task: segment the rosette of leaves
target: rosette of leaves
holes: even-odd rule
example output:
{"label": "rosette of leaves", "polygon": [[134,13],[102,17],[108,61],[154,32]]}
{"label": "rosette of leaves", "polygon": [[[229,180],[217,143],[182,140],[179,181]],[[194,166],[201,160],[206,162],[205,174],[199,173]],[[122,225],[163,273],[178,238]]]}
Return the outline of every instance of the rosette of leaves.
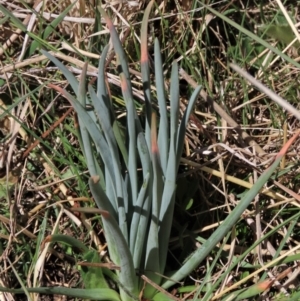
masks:
{"label": "rosette of leaves", "polygon": [[[76,98],[62,89],[52,86],[63,94],[74,107],[78,115],[82,150],[84,154],[91,177],[89,183],[92,194],[98,207],[106,212],[102,217],[110,258],[120,269],[117,273],[121,299],[131,301],[134,297],[138,298],[144,283],[137,275],[137,271],[143,273],[156,284],[161,285],[164,272],[168,247],[168,239],[170,234],[175,198],[177,172],[184,144],[185,132],[188,119],[201,88],[197,87],[192,94],[181,121],[179,117],[179,89],[178,66],[176,62],[172,66],[170,94],[170,112],[167,111],[167,105],[160,48],[157,39],[155,43],[155,69],[156,97],[159,108],[159,125],[156,124],[156,113],[152,108],[153,94],[150,87],[149,62],[147,44],[147,24],[152,2],[146,8],[141,31],[141,66],[145,106],[145,124],[142,124],[137,113],[133,96],[128,65],[125,54],[116,31],[106,12],[99,8],[102,15],[105,19],[110,32],[112,42],[116,55],[123,97],[126,105],[127,115],[126,142],[120,132],[113,107],[105,82],[105,62],[109,46],[105,47],[100,59],[98,72],[97,91],[89,84],[88,89],[88,97],[86,89],[86,64],[79,82],[63,64],[48,53],[43,52],[62,72],[69,82],[76,95]],[[158,291],[148,284],[143,293],[145,298],[152,298]],[[103,169],[98,162],[93,147],[95,147],[103,165]],[[87,104],[91,104],[94,110],[88,112],[85,108]],[[137,171],[140,166],[143,172]]]}

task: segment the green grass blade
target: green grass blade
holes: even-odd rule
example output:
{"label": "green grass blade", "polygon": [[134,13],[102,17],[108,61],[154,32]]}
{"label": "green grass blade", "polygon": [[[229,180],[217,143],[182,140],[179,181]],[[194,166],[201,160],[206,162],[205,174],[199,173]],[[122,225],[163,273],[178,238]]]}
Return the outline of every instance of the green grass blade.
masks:
{"label": "green grass blade", "polygon": [[[295,232],[295,227],[298,223],[298,221],[297,220],[293,220],[289,226],[288,230],[285,233],[285,235],[277,248],[275,254],[273,255],[273,259],[275,259],[279,257],[281,252],[285,250],[284,249],[290,238],[291,237],[292,237],[294,230]],[[261,281],[265,280],[268,276],[267,272],[265,271],[261,276],[259,280],[260,281]],[[291,257],[292,256],[289,256],[284,259],[285,261],[289,261]],[[297,253],[298,256],[295,257],[300,257],[300,253],[299,256]],[[283,262],[281,261],[280,263],[282,264]],[[277,261],[276,264],[278,264]]]}
{"label": "green grass blade", "polygon": [[272,51],[280,57],[298,68],[300,68],[300,64],[299,64],[294,60],[289,57],[278,49],[274,47],[270,44],[250,31],[235,22],[224,15],[215,10],[209,6],[202,3],[201,4],[201,5],[218,17],[220,18],[246,35],[255,41],[259,43]]}
{"label": "green grass blade", "polygon": [[[171,296],[173,297],[167,295],[163,292],[160,292],[156,294],[155,295],[152,300],[155,301],[174,301],[174,296]],[[194,299],[191,300],[195,301]]]}
{"label": "green grass blade", "polygon": [[[12,269],[16,277],[22,288],[22,292],[24,292],[26,294],[27,298],[28,301],[33,301],[29,293],[30,292],[28,288],[26,288],[22,280],[18,274],[18,273],[15,268],[12,262],[11,262],[9,258],[5,259],[9,262],[10,266]],[[1,287],[0,290],[1,292]]]}
{"label": "green grass blade", "polygon": [[33,273],[33,285],[36,286],[37,281],[39,277],[38,276],[38,272],[36,268],[36,267],[38,263],[39,257],[43,250],[43,242],[45,238],[46,233],[47,233],[49,228],[46,226],[49,226],[48,221],[49,214],[49,210],[45,210],[43,217],[43,221],[39,228],[39,230],[35,245],[35,252],[33,256],[31,261],[30,266],[28,273],[29,276]]}
{"label": "green grass blade", "polygon": [[[268,35],[269,36],[282,43],[286,46],[290,44],[295,38],[296,37],[290,25],[288,24],[268,24],[260,27],[260,31],[262,31]],[[296,41],[293,45],[294,47],[299,48],[299,41]]]}
{"label": "green grass blade", "polygon": [[17,17],[15,17],[11,11],[7,10],[4,6],[0,4],[0,11],[5,15],[3,16],[8,16],[18,29],[22,30],[25,33],[35,41],[38,41],[39,44],[44,46],[45,47],[49,48],[54,51],[58,51],[48,43],[44,39],[40,38],[31,32],[26,30],[28,29],[26,27]]}
{"label": "green grass blade", "polygon": [[[70,5],[56,18],[48,25],[46,27],[43,33],[42,39],[47,42],[47,38],[54,32],[56,27],[62,22],[64,18],[73,7],[74,6],[76,2],[74,2],[74,3]],[[34,40],[31,44],[29,50],[29,57],[31,57],[34,53],[37,48],[40,47],[40,43],[36,40]]]}
{"label": "green grass blade", "polygon": [[[223,276],[227,276],[228,275],[238,266],[243,266],[248,263],[244,261],[251,252],[253,250],[264,241],[270,237],[275,233],[295,220],[297,221],[300,217],[300,213],[297,213],[283,221],[282,223],[276,226],[272,229],[273,230],[268,232],[263,236],[257,240],[237,258],[233,260],[231,265],[227,268],[223,275],[212,285],[210,291],[207,291],[207,295],[203,297],[203,301],[207,301],[211,299],[212,294],[217,290],[220,285],[222,281]],[[286,257],[279,262],[280,261],[275,261],[270,267],[278,266],[279,263],[282,264],[298,260],[299,254],[295,255],[294,255]],[[256,269],[260,267],[259,265],[257,266],[256,266],[251,267]]]}
{"label": "green grass blade", "polygon": [[79,85],[77,80],[71,72],[57,59],[49,53],[47,51],[41,50],[42,54],[44,55],[56,65],[66,78],[68,82],[71,86],[74,92],[77,93],[78,89],[78,85]]}
{"label": "green grass blade", "polygon": [[109,286],[104,276],[103,275],[103,269],[97,266],[93,265],[94,264],[100,264],[101,260],[99,254],[96,250],[89,250],[89,251],[85,253],[83,257],[83,261],[87,261],[85,262],[92,264],[87,266],[79,265],[80,267],[80,273],[82,277],[84,283],[84,287],[87,289],[104,288],[109,288]]}
{"label": "green grass blade", "polygon": [[[212,235],[209,238],[189,259],[180,269],[169,277],[175,281],[179,281],[191,273],[205,258],[218,243],[223,239],[233,226],[239,219],[244,211],[259,192],[260,190],[269,179],[272,175],[272,174],[276,169],[280,162],[280,161],[290,145],[295,141],[299,134],[299,132],[291,138],[278,154],[273,164],[261,175],[257,181],[252,187],[245,195],[240,201],[239,203],[231,213]],[[174,281],[168,280],[161,286],[166,289],[174,284]]]}
{"label": "green grass blade", "polygon": [[[224,239],[222,240],[222,244],[220,244],[219,250],[214,252],[214,258],[212,262],[211,263],[207,263],[207,272],[206,272],[202,282],[198,287],[197,285],[197,292],[195,292],[195,297],[199,296],[201,293],[201,296],[204,291],[207,293],[201,298],[205,299],[206,296],[210,297],[214,294],[208,290],[211,289],[212,285],[211,286],[210,282],[213,276],[214,272],[218,265],[222,256],[222,254],[225,244],[229,241],[227,240],[231,237],[232,231],[228,232]],[[218,279],[218,281],[223,282],[225,278],[226,277],[227,277],[226,273],[222,273]]]}
{"label": "green grass blade", "polygon": [[9,16],[9,17],[11,20],[15,25],[15,26],[24,32],[28,31],[27,30],[26,26],[16,17],[10,12],[12,11],[7,10],[5,7],[0,4],[0,10],[4,15],[5,16]]}
{"label": "green grass blade", "polygon": [[257,80],[248,73],[238,66],[234,64],[230,64],[230,67],[240,74],[242,76],[258,89],[263,93],[270,97],[270,98],[293,115],[300,120],[300,111],[293,106],[288,102],[277,94],[268,88],[259,81]]}

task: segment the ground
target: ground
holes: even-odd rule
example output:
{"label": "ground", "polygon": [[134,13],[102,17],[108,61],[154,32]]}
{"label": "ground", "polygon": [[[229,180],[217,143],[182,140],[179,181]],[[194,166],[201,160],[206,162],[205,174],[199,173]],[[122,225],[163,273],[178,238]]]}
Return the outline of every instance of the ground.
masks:
{"label": "ground", "polygon": [[[300,40],[297,28],[299,6],[292,1],[285,2],[282,7],[280,1],[225,1],[220,3],[189,1],[157,1],[150,14],[148,43],[150,58],[154,57],[154,39],[157,38],[161,45],[166,92],[170,88],[171,68],[174,59],[179,63],[181,115],[186,107],[193,89],[199,83],[203,88],[189,121],[182,159],[179,167],[174,221],[170,241],[168,270],[176,270],[191,252],[200,246],[220,225],[258,178],[272,163],[280,150],[299,128],[299,116],[276,103],[274,99],[256,88],[228,64],[236,64],[299,110],[299,81],[298,48]],[[72,91],[63,75],[51,62],[41,55],[40,49],[50,51],[76,75],[80,74],[85,61],[88,61],[88,83],[95,86],[98,59],[109,40],[109,33],[93,1],[79,1],[63,16],[71,2],[47,2],[14,0],[10,2],[0,1],[1,26],[0,45],[1,64],[0,69],[1,122],[0,195],[0,286],[19,289],[21,281],[26,287],[49,286],[84,287],[77,265],[83,255],[77,250],[59,243],[52,243],[44,254],[45,238],[55,233],[69,235],[106,254],[106,243],[100,218],[88,213],[73,212],[70,208],[76,206],[95,207],[88,186],[87,165],[78,140],[76,113],[66,99],[47,85],[51,83]],[[223,279],[223,288],[233,285],[246,278],[236,289],[247,287],[274,276],[278,282],[267,287],[266,295],[273,300],[281,293],[290,294],[297,292],[297,257],[284,264],[277,264],[268,270],[268,278],[263,272],[255,273],[259,268],[299,244],[299,229],[297,220],[286,223],[299,209],[299,138],[297,138],[285,155],[274,175],[269,179],[262,192],[256,196],[231,233],[231,240],[225,241],[221,254],[219,244],[185,282],[185,286],[208,282],[214,283],[238,255],[247,251],[247,255],[235,269]],[[146,5],[145,1],[108,2],[102,5],[111,17],[126,51],[138,114],[144,119],[144,95],[142,91],[140,61],[140,25]],[[121,127],[126,125],[126,112],[120,88],[115,53],[110,49],[106,65],[106,78]],[[40,295],[40,300],[75,300],[61,297]],[[28,300],[27,296],[7,295],[2,300]],[[172,292],[178,298],[194,296],[195,291],[188,295],[178,289]],[[257,247],[253,245],[264,235],[269,237]],[[154,84],[154,61],[151,62],[150,74]],[[212,263],[216,255],[220,258],[217,263]],[[155,100],[152,107],[158,109]],[[206,294],[202,290],[199,299]],[[252,267],[243,268],[246,263]]]}

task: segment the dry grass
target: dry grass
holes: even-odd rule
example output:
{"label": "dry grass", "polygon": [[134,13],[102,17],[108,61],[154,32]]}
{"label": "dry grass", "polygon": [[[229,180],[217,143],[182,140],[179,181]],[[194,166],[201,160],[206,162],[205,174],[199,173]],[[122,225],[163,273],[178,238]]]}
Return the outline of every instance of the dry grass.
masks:
{"label": "dry grass", "polygon": [[[299,127],[299,121],[250,85],[228,67],[228,63],[234,61],[299,109],[299,69],[263,48],[230,26],[201,7],[197,1],[177,1],[158,1],[149,26],[150,36],[157,36],[162,44],[166,74],[170,73],[171,62],[175,59],[181,64],[181,104],[183,109],[190,93],[188,83],[192,86],[198,81],[204,88],[189,125],[184,156],[179,176],[178,196],[173,235],[170,246],[171,253],[180,263],[187,255],[189,250],[195,247],[194,233],[206,238],[219,225],[243,194],[269,165],[278,151]],[[1,119],[2,147],[0,162],[1,171],[0,238],[0,286],[19,287],[19,282],[11,264],[27,287],[53,285],[80,286],[79,274],[73,268],[78,257],[68,249],[58,245],[49,246],[43,253],[41,242],[54,231],[80,237],[85,243],[94,245],[101,251],[105,250],[105,240],[101,231],[99,220],[72,213],[68,208],[88,199],[86,167],[76,139],[74,113],[65,100],[46,88],[48,81],[66,87],[67,83],[56,70],[38,51],[30,52],[32,34],[41,38],[46,25],[59,15],[71,2],[66,1],[26,2],[0,0],[1,4],[27,27],[26,34],[1,13],[0,57],[0,84],[3,114]],[[286,156],[278,171],[263,192],[257,196],[236,229],[235,243],[225,245],[223,256],[210,279],[213,283],[230,263],[235,254],[240,254],[250,247],[252,243],[299,209],[299,140]],[[43,46],[64,62],[76,74],[80,74],[84,61],[89,60],[89,72],[91,83],[97,74],[97,60],[105,44],[109,42],[108,32],[100,21],[95,27],[94,20],[99,21],[94,1],[77,1],[68,15],[47,38]],[[142,112],[143,98],[140,88],[139,54],[135,51],[139,46],[139,29],[145,2],[137,1],[112,1],[105,5],[112,17],[127,51],[138,109]],[[263,21],[271,22],[281,9],[275,1],[262,2],[265,20],[262,19],[261,11],[254,1],[248,4],[223,1],[213,6],[220,12],[227,13],[237,22],[257,33]],[[247,261],[253,264],[262,264],[274,257],[278,249],[281,253],[299,243],[299,228],[296,222],[290,238],[285,237],[290,229],[284,227],[249,253]],[[120,119],[124,117],[125,112],[120,91],[113,51],[107,63],[107,77]],[[296,262],[291,268],[295,271],[272,287],[272,293],[280,291],[286,294],[298,287]],[[187,280],[187,284],[200,284],[208,268],[204,264]],[[226,287],[243,278],[243,270],[235,269],[222,285]],[[19,298],[7,293],[0,296],[0,300],[27,300],[25,296]],[[290,4],[285,6],[295,20],[299,20],[298,10]],[[283,51],[286,45],[265,35],[265,39]],[[298,51],[290,47],[285,50],[299,62]],[[278,275],[277,267],[267,270],[269,278]],[[176,263],[169,268],[178,268]],[[91,224],[94,231],[88,231]]]}

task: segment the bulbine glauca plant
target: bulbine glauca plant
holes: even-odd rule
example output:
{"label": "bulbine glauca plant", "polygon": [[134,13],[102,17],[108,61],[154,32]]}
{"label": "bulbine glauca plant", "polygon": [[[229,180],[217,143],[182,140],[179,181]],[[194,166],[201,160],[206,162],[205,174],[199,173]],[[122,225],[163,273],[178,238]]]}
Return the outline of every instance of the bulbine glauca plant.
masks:
{"label": "bulbine glauca plant", "polygon": [[[48,52],[43,51],[44,55],[55,64],[67,79],[75,95],[72,95],[65,90],[52,84],[47,85],[62,94],[71,104],[77,113],[80,126],[78,136],[90,175],[89,187],[97,208],[94,212],[101,215],[109,256],[116,269],[111,271],[104,265],[100,267],[101,260],[96,250],[87,247],[81,242],[73,238],[54,234],[49,240],[64,242],[76,247],[81,251],[86,262],[91,264],[81,269],[85,289],[56,287],[50,288],[29,288],[28,292],[60,294],[95,300],[174,300],[165,290],[190,274],[229,232],[253,199],[273,173],[284,153],[295,138],[294,136],[277,156],[273,164],[265,172],[218,228],[182,265],[180,269],[165,277],[165,272],[170,234],[172,225],[176,191],[176,179],[183,148],[187,123],[201,88],[197,87],[193,92],[183,116],[179,117],[179,89],[178,66],[175,61],[172,66],[169,98],[167,102],[164,81],[160,45],[156,39],[154,44],[155,90],[151,90],[149,66],[147,28],[149,15],[154,1],[151,1],[145,11],[141,29],[141,63],[142,83],[145,106],[145,115],[142,122],[136,111],[126,56],[116,30],[106,12],[99,7],[100,14],[104,17],[109,30],[118,66],[122,93],[126,108],[127,119],[126,124],[126,135],[122,135],[115,115],[113,103],[107,88],[105,78],[105,67],[109,46],[105,47],[99,60],[96,90],[90,84],[86,92],[87,64],[83,68],[79,82],[64,65]],[[159,121],[157,125],[157,114],[153,108],[153,103],[158,106]],[[25,290],[10,290],[16,294]],[[86,110],[88,104],[94,109]],[[170,106],[169,112],[166,104]]]}
{"label": "bulbine glauca plant", "polygon": [[[108,51],[108,45],[104,50],[99,61],[97,91],[90,85],[85,92],[86,76],[86,65],[83,71],[79,83],[75,78],[61,63],[47,52],[43,52],[64,74],[76,95],[76,98],[58,87],[51,86],[64,95],[70,102],[76,111],[79,119],[81,143],[91,177],[89,183],[92,194],[99,209],[103,210],[102,219],[110,257],[113,263],[121,268],[115,273],[119,287],[121,300],[133,300],[138,298],[142,290],[144,298],[151,299],[158,293],[157,289],[148,284],[144,288],[144,281],[137,275],[137,271],[143,274],[157,285],[162,284],[168,249],[168,239],[171,230],[176,188],[176,178],[184,143],[185,131],[189,116],[200,91],[200,87],[196,88],[191,97],[181,122],[179,118],[179,84],[177,63],[173,64],[172,69],[170,95],[170,113],[167,110],[160,46],[155,40],[155,69],[156,97],[159,108],[159,125],[156,124],[156,114],[152,108],[153,94],[150,87],[149,62],[147,44],[147,28],[148,18],[153,1],[146,8],[141,31],[141,67],[145,104],[145,124],[142,124],[137,114],[133,97],[129,71],[125,54],[115,28],[106,13],[99,7],[109,29],[120,72],[120,81],[127,112],[127,141],[122,140],[119,133],[118,125],[113,109],[112,101],[107,90],[105,80],[105,62]],[[94,151],[94,146],[105,167],[101,168]],[[85,109],[86,104],[92,104],[94,111],[89,111]],[[140,166],[143,172],[137,171]]]}

